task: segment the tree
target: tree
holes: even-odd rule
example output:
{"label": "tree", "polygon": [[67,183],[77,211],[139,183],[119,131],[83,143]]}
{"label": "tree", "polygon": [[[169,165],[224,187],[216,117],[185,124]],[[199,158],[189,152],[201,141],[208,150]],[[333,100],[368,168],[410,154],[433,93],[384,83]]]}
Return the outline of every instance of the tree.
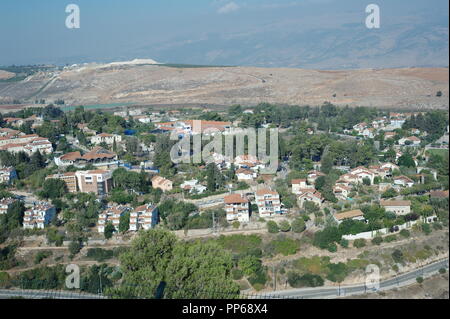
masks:
{"label": "tree", "polygon": [[398,159],[398,165],[400,166],[409,167],[413,168],[416,167],[415,161],[414,160],[411,154],[407,153],[403,155]]}
{"label": "tree", "polygon": [[366,240],[362,238],[361,239],[357,239],[353,242],[353,246],[357,248],[361,248],[366,246]]}
{"label": "tree", "polygon": [[119,232],[123,233],[129,230],[130,224],[130,214],[128,211],[120,216],[119,227]]}
{"label": "tree", "polygon": [[137,297],[142,298],[153,298],[157,287],[162,282],[166,283],[164,298],[184,299],[217,298],[231,298],[239,295],[239,287],[232,279],[231,272],[233,265],[231,255],[216,243],[210,242],[205,243],[180,241],[169,231],[158,229],[152,229],[141,233],[134,239],[130,248],[119,256],[123,277],[123,284],[117,288],[113,288],[108,291],[109,295],[125,298]]}
{"label": "tree", "polygon": [[291,230],[291,226],[289,222],[286,220],[284,220],[280,222],[279,226],[279,230],[282,232],[289,232]]}
{"label": "tree", "polygon": [[107,223],[104,229],[104,235],[106,239],[108,239],[112,238],[114,232],[116,231],[114,225],[111,223]]}
{"label": "tree", "polygon": [[306,229],[306,225],[304,220],[300,218],[296,218],[292,223],[291,228],[292,226],[292,231],[296,233],[300,233],[304,231]]}
{"label": "tree", "polygon": [[267,228],[269,233],[277,233],[279,232],[279,228],[276,222],[274,221],[268,221],[267,224]]}
{"label": "tree", "polygon": [[55,199],[63,197],[68,191],[66,183],[62,180],[58,179],[48,179],[44,181],[42,189],[38,194],[42,197],[46,199]]}
{"label": "tree", "polygon": [[250,276],[256,273],[261,269],[262,265],[261,260],[254,256],[250,255],[244,257],[240,259],[238,263],[239,267],[243,272],[245,276]]}

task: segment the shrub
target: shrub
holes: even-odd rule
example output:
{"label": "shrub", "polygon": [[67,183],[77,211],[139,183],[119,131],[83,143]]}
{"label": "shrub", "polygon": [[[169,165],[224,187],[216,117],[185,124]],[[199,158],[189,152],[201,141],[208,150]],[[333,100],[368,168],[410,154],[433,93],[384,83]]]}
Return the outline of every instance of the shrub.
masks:
{"label": "shrub", "polygon": [[353,246],[357,248],[361,248],[366,246],[366,240],[362,238],[361,239],[357,239],[353,242]]}
{"label": "shrub", "polygon": [[287,238],[283,236],[279,236],[277,239],[273,240],[266,246],[266,250],[275,254],[281,254],[285,256],[292,255],[296,253],[299,249],[299,242],[293,239]]}
{"label": "shrub", "polygon": [[427,235],[429,235],[431,232],[431,228],[429,224],[424,223],[423,225],[422,223],[421,230]]}
{"label": "shrub", "polygon": [[333,253],[337,252],[337,245],[335,243],[331,243],[328,247],[328,251]]}
{"label": "shrub", "polygon": [[392,242],[397,240],[397,236],[395,235],[388,235],[390,236],[386,236],[384,239],[384,241],[388,243],[391,242]]}
{"label": "shrub", "polygon": [[307,274],[303,275],[303,276],[296,272],[289,272],[288,275],[288,282],[290,286],[294,288],[309,287],[316,287],[323,286],[324,284],[324,280],[321,276],[312,274]]}
{"label": "shrub", "polygon": [[299,233],[303,232],[306,228],[306,225],[304,220],[300,218],[296,218],[292,223],[291,225],[293,233]]}
{"label": "shrub", "polygon": [[232,276],[234,280],[239,280],[243,278],[243,271],[237,268],[233,268],[235,269],[232,269]]}
{"label": "shrub", "polygon": [[272,221],[268,221],[270,222],[267,222],[267,228],[269,233],[277,233],[279,232],[279,228],[276,222]]}
{"label": "shrub", "polygon": [[403,260],[404,256],[401,250],[396,249],[392,254],[392,256],[393,260],[397,263],[403,263],[404,259]]}
{"label": "shrub", "polygon": [[404,237],[405,238],[409,238],[411,234],[409,233],[411,232],[405,229],[404,229],[400,231],[400,235]]}
{"label": "shrub", "polygon": [[341,247],[346,248],[350,247],[349,246],[349,241],[347,239],[343,238],[342,238],[340,242]]}
{"label": "shrub", "polygon": [[375,245],[381,245],[382,241],[383,243],[383,238],[381,237],[376,237],[372,239],[372,243]]}
{"label": "shrub", "polygon": [[240,222],[239,221],[235,221],[232,223],[232,227],[235,229],[239,229],[240,227]]}
{"label": "shrub", "polygon": [[108,250],[100,248],[93,248],[88,250],[87,255],[88,258],[91,258],[99,262],[102,262],[106,260],[110,259],[114,256],[114,252],[112,250]]}
{"label": "shrub", "polygon": [[422,277],[417,277],[416,279],[417,283],[422,284],[424,280]]}
{"label": "shrub", "polygon": [[50,257],[53,253],[50,251],[39,251],[35,256],[34,260],[34,264],[40,264],[43,259]]}
{"label": "shrub", "polygon": [[80,241],[72,241],[69,245],[69,251],[71,254],[73,256],[79,253],[82,247],[82,246]]}
{"label": "shrub", "polygon": [[448,271],[444,268],[440,268],[439,271],[440,274],[444,274]]}
{"label": "shrub", "polygon": [[289,232],[291,230],[291,226],[289,222],[286,220],[284,220],[280,222],[279,226],[279,230],[282,232]]}

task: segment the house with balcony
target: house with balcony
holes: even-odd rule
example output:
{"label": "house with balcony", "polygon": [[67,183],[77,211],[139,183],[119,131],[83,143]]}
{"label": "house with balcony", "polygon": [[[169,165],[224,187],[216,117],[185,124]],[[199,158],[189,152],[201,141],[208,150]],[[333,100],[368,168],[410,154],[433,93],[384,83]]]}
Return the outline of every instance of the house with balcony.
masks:
{"label": "house with balcony", "polygon": [[225,196],[224,200],[226,213],[228,222],[232,222],[237,221],[246,223],[250,221],[250,203],[248,199],[244,195],[236,194],[231,194],[226,196]]}

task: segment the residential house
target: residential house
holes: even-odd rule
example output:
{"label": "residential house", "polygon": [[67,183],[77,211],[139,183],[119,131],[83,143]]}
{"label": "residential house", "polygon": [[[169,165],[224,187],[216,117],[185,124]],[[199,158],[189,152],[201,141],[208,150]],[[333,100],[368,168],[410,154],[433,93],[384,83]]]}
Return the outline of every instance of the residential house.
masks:
{"label": "residential house", "polygon": [[130,231],[137,231],[141,229],[146,230],[153,228],[156,226],[159,220],[159,212],[157,207],[151,204],[147,204],[138,207],[131,211],[130,216]]}
{"label": "residential house", "polygon": [[351,187],[339,184],[338,184],[333,187],[333,193],[337,199],[342,200],[347,200],[350,193],[352,189]]}
{"label": "residential house", "polygon": [[311,191],[306,191],[297,197],[298,205],[301,208],[303,208],[305,203],[308,202],[312,202],[320,207],[321,207],[324,201],[324,199],[321,193],[315,190],[309,190]]}
{"label": "residential house", "polygon": [[398,141],[399,145],[403,145],[401,146],[407,145],[416,146],[420,146],[422,140],[415,136],[411,136],[409,137],[403,138]]}
{"label": "residential house", "polygon": [[257,176],[257,174],[253,171],[245,168],[241,168],[236,171],[236,176],[239,182],[240,181],[253,181]]}
{"label": "residential house", "polygon": [[307,183],[307,179],[295,179],[291,181],[292,185],[292,193],[298,195],[300,195],[303,191],[304,190],[309,190],[314,189],[314,186]]}
{"label": "residential house", "polygon": [[172,190],[173,188],[173,182],[167,179],[160,176],[154,176],[152,179],[152,187],[155,189],[160,189],[164,192],[167,192]]}
{"label": "residential house", "polygon": [[232,194],[225,196],[224,201],[225,205],[225,209],[227,216],[227,221],[230,222],[237,221],[246,223],[250,221],[250,204],[248,199],[244,195],[236,194]]}
{"label": "residential house", "polygon": [[46,225],[48,225],[56,214],[56,207],[47,202],[39,202],[34,204],[31,208],[29,208],[24,212],[23,225],[23,229],[44,229]]}
{"label": "residential house", "polygon": [[361,210],[357,209],[358,210],[353,210],[345,212],[339,213],[334,214],[333,216],[334,218],[337,222],[339,224],[346,220],[364,221],[365,222],[364,214]]}
{"label": "residential house", "polygon": [[411,201],[403,200],[394,200],[384,201],[384,200],[380,202],[380,206],[384,207],[387,212],[391,212],[396,214],[397,215],[405,215],[410,214],[411,210]]}
{"label": "residential house", "polygon": [[264,218],[271,217],[276,214],[282,214],[284,213],[278,192],[274,191],[270,189],[261,189],[255,192],[255,200],[258,207],[259,216]]}
{"label": "residential house", "polygon": [[325,176],[325,174],[319,171],[315,170],[308,172],[307,178],[307,182],[311,185],[315,185],[316,180],[321,176]]}
{"label": "residential house", "polygon": [[410,187],[414,186],[414,181],[406,176],[396,176],[398,177],[394,177],[394,184],[397,185],[404,187]]}
{"label": "residential house", "polygon": [[180,188],[186,191],[189,191],[190,194],[203,194],[207,189],[208,188],[204,186],[200,184],[199,184],[198,180],[191,180],[189,181],[185,181],[182,185],[181,183]]}

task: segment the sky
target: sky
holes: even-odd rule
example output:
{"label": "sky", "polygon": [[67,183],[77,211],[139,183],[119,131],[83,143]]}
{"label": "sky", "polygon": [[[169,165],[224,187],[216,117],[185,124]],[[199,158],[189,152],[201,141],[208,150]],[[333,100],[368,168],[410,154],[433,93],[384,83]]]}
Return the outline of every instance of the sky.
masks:
{"label": "sky", "polygon": [[[87,62],[107,62],[129,60],[136,58],[149,58],[165,63],[177,63],[198,64],[328,68],[400,66],[417,65],[448,66],[448,14],[448,0],[231,0],[13,0],[0,0],[0,65],[47,64],[51,63],[60,65]],[[381,29],[370,30],[365,27],[365,7],[372,2],[380,6],[381,12]],[[65,25],[67,4],[78,4],[80,11],[80,29],[68,29]]]}

